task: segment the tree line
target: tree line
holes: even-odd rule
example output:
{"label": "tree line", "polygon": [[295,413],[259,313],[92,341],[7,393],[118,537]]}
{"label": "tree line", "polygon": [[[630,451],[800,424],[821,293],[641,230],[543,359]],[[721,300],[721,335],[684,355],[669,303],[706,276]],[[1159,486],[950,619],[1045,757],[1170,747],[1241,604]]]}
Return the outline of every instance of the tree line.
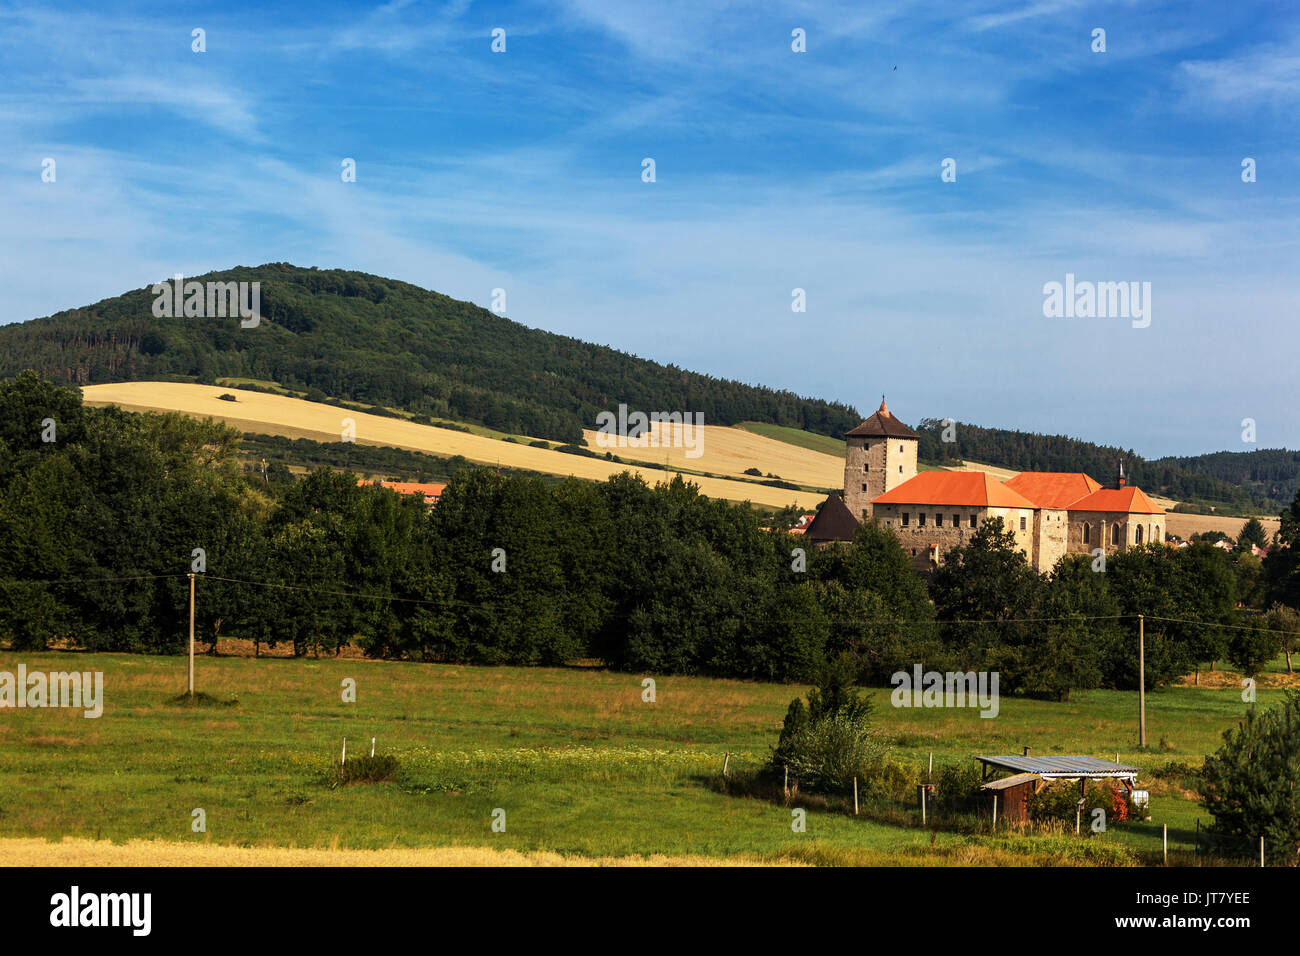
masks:
{"label": "tree line", "polygon": [[801,397],[790,392],[721,379],[646,360],[618,350],[527,327],[481,307],[401,282],[353,271],[305,269],[284,263],[238,268],[193,278],[205,282],[260,282],[262,321],[256,328],[241,328],[237,318],[156,318],[152,313],[153,295],[147,287],[79,309],[0,328],[0,378],[30,368],[58,381],[79,385],[134,380],[179,380],[213,384],[222,377],[276,381],[288,389],[374,405],[388,405],[421,415],[485,425],[504,432],[577,444],[601,411],[616,409],[620,400],[641,411],[703,412],[705,423],[728,425],[750,420],[786,425],[838,437],[861,420],[849,405]]}
{"label": "tree line", "polygon": [[1100,445],[1068,437],[982,427],[965,423],[923,419],[916,429],[920,437],[918,455],[922,460],[937,463],[971,460],[1019,471],[1083,472],[1105,485],[1113,481],[1118,463],[1123,460],[1128,483],[1188,503],[1188,510],[1243,514],[1276,512],[1300,490],[1300,453],[1274,449],[1239,453],[1226,452],[1192,457],[1146,460],[1129,449]]}
{"label": "tree line", "polygon": [[1238,605],[1245,594],[1259,609],[1300,599],[1295,543],[1300,533],[1300,499],[1283,515],[1282,542],[1264,561],[1201,544],[1177,550],[1155,545],[1112,554],[1099,574],[1089,557],[1068,557],[1048,576],[1033,572],[998,519],[988,522],[925,582],[889,529],[867,524],[852,543],[817,551],[796,536],[761,528],[762,516],[747,506],[707,498],[680,476],[652,486],[626,472],[601,483],[545,480],[472,467],[457,470],[435,509],[327,467],[271,481],[238,466],[239,433],[217,422],[82,406],[79,393],[26,373],[0,384],[0,638],[18,649],[69,646],[97,650],[172,653],[185,648],[188,571],[197,571],[196,634],[211,649],[220,637],[238,637],[304,654],[355,645],[374,657],[483,664],[562,665],[590,659],[626,671],[718,675],[774,681],[805,681],[828,661],[849,655],[861,681],[880,684],[916,663],[938,670],[999,670],[1002,691],[1065,698],[1074,688],[1136,686],[1136,614],[1147,614],[1147,677],[1153,686],[1237,654],[1246,634],[1256,641],[1253,660],[1277,651],[1285,629]]}

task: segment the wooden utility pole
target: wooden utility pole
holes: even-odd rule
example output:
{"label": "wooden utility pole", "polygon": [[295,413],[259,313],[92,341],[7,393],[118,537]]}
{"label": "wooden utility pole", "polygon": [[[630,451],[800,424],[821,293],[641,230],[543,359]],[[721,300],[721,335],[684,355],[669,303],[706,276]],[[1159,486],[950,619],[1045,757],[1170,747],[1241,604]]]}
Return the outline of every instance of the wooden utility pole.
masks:
{"label": "wooden utility pole", "polygon": [[195,573],[191,572],[187,575],[189,579],[189,654],[188,677],[188,692],[191,699],[194,695],[194,627]]}
{"label": "wooden utility pole", "polygon": [[1145,667],[1144,644],[1144,615],[1139,614],[1139,742],[1140,748],[1145,749],[1146,745],[1145,696]]}

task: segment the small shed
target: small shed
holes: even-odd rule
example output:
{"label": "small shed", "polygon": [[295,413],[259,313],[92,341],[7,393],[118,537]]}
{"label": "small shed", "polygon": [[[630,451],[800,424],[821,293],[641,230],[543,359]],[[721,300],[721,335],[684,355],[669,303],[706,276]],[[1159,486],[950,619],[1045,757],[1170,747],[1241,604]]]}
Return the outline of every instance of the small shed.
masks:
{"label": "small shed", "polygon": [[1023,823],[1029,821],[1029,803],[1031,796],[1051,780],[1079,780],[1081,799],[1088,780],[1118,780],[1132,794],[1140,768],[1083,755],[1033,756],[1026,747],[1023,755],[982,756],[975,758],[983,763],[985,781],[998,770],[1012,771],[1013,775],[984,783],[980,790],[989,797],[989,811],[1009,823]]}
{"label": "small shed", "polygon": [[997,818],[1009,823],[1023,823],[1029,821],[1029,799],[1043,783],[1043,779],[1034,773],[1021,773],[984,784],[980,789],[997,798]]}

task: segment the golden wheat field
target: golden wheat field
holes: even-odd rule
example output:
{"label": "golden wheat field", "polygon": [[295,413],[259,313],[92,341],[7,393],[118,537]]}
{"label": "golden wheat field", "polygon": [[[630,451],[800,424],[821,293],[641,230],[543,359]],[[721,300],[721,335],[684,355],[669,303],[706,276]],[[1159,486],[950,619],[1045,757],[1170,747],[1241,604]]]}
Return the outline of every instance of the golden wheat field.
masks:
{"label": "golden wheat field", "polygon": [[542,851],[529,852],[465,846],[357,850],[337,848],[239,847],[202,842],[182,843],[152,840],[132,840],[122,844],[84,839],[65,839],[59,843],[36,839],[0,839],[0,861],[7,866],[88,867],[112,866],[147,867],[221,866],[226,867],[296,867],[319,866],[503,867],[678,866],[787,866],[802,865],[785,859],[775,862],[733,857],[723,858],[660,855],[613,857],[582,857]]}
{"label": "golden wheat field", "polygon": [[[1210,515],[1169,512],[1166,517],[1167,531],[1184,539],[1189,539],[1192,534],[1213,531],[1220,531],[1235,539],[1248,519],[1240,517],[1230,517]],[[1263,526],[1266,536],[1271,537],[1280,527],[1279,517],[1260,516],[1258,519]]]}
{"label": "golden wheat field", "polygon": [[[714,474],[742,476],[747,468],[758,468],[765,476],[771,474],[793,483],[831,489],[843,486],[844,459],[801,447],[734,427],[703,425],[699,458],[688,457],[686,448],[672,446],[683,443],[677,438],[680,425],[656,423],[650,426],[645,447],[639,447],[634,439],[610,450],[624,459],[706,471]],[[584,437],[591,449],[603,451],[597,431],[584,430]]]}
{"label": "golden wheat field", "polygon": [[[355,423],[355,441],[360,444],[390,446],[444,456],[462,455],[471,461],[599,481],[629,469],[652,484],[666,480],[670,475],[660,470],[639,468],[402,420],[372,415],[284,396],[214,386],[164,382],[128,382],[83,387],[84,400],[90,405],[116,405],[131,411],[171,411],[223,421],[240,430],[330,442],[340,442],[346,418]],[[705,425],[701,457],[686,459],[679,448],[671,464],[696,470],[738,475],[747,467],[754,466],[792,481],[836,488],[842,483],[843,463],[822,454],[737,429]],[[688,476],[710,497],[782,507],[793,503],[812,511],[825,496],[723,478]],[[638,457],[633,453],[652,452],[641,461],[659,461],[664,449],[614,449],[618,457]],[[235,402],[218,399],[223,393],[237,396]],[[592,450],[598,450],[592,432],[588,437]]]}

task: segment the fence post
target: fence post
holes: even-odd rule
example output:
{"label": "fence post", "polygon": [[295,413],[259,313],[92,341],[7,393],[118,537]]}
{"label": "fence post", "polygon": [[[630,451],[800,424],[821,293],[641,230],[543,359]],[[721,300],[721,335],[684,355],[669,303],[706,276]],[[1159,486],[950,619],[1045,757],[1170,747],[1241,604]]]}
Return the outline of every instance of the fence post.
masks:
{"label": "fence post", "polygon": [[789,795],[788,772],[788,765],[784,765],[784,783],[783,788],[785,797],[788,801]]}
{"label": "fence post", "polygon": [[1262,869],[1265,865],[1264,837],[1261,834],[1260,841],[1260,865]]}
{"label": "fence post", "polygon": [[722,775],[725,779],[727,778],[729,755],[729,752],[724,752],[724,761],[722,769]]}
{"label": "fence post", "polygon": [[1167,865],[1168,846],[1167,835],[1167,822],[1163,826],[1163,835],[1162,840],[1164,864]]}
{"label": "fence post", "polygon": [[859,810],[858,785],[856,775],[854,776],[853,781],[854,814],[858,816]]}
{"label": "fence post", "polygon": [[997,817],[997,797],[996,792],[993,797],[993,815],[992,819],[993,827],[996,827]]}

